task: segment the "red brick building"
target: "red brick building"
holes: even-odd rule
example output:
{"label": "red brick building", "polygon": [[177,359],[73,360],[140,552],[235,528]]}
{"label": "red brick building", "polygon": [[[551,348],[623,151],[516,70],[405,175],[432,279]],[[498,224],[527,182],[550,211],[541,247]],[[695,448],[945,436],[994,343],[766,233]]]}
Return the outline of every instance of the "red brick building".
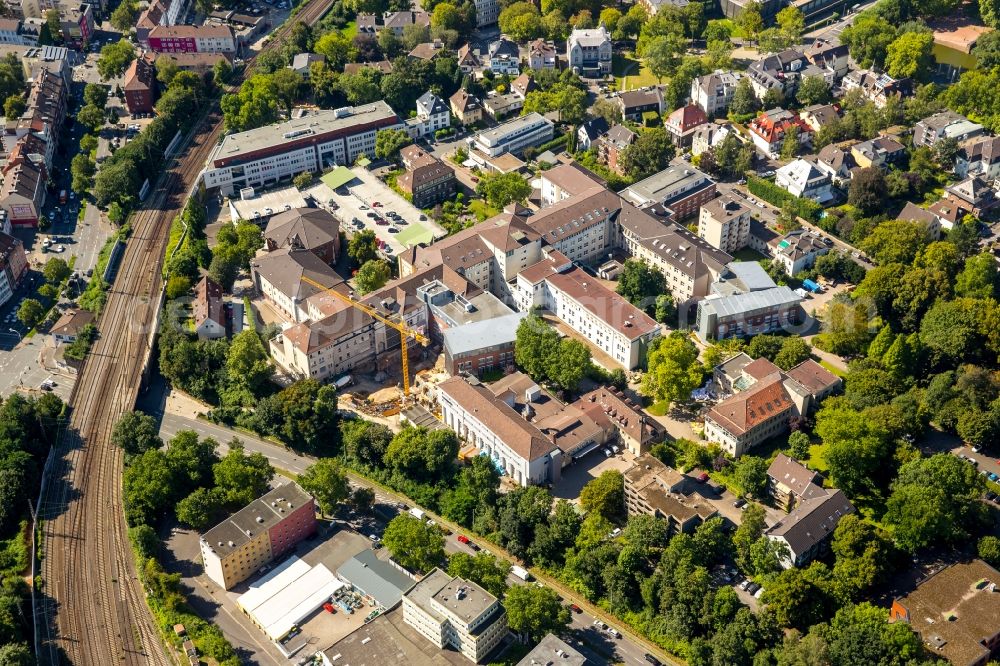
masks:
{"label": "red brick building", "polygon": [[130,113],[151,113],[154,109],[157,82],[155,68],[151,54],[145,54],[132,62],[125,74],[123,87],[126,105]]}

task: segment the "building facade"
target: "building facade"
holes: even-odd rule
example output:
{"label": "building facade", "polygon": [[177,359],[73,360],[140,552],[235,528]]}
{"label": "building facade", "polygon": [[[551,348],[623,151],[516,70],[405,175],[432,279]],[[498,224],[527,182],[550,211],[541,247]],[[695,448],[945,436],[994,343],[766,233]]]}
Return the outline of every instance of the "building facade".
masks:
{"label": "building facade", "polygon": [[733,254],[749,244],[750,208],[732,196],[724,195],[703,204],[700,208],[698,228],[698,235],[720,250],[729,254]]}
{"label": "building facade", "polygon": [[611,74],[612,56],[612,40],[606,28],[603,24],[596,29],[573,29],[567,41],[567,58],[568,66],[575,72],[582,76],[595,77],[605,76]]}
{"label": "building facade", "polygon": [[215,24],[206,24],[201,26],[158,26],[149,31],[148,37],[149,49],[157,53],[236,53],[238,45],[234,34],[230,26]]}
{"label": "building facade", "polygon": [[505,153],[519,154],[527,147],[536,146],[551,140],[554,135],[554,127],[552,122],[537,113],[533,112],[506,122],[497,127],[480,132],[468,140],[471,148],[489,157],[497,157]]}

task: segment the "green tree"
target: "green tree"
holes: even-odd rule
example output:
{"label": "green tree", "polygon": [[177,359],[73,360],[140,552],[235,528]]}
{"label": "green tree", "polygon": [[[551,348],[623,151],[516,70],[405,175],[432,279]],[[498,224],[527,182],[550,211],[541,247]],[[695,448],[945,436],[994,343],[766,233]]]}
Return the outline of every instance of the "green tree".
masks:
{"label": "green tree", "polygon": [[614,470],[608,470],[586,484],[582,489],[580,495],[580,505],[586,512],[595,512],[611,522],[621,522],[625,516],[624,477],[621,472]]}
{"label": "green tree", "polygon": [[232,338],[226,361],[226,371],[228,380],[230,384],[246,388],[253,395],[260,395],[267,385],[272,375],[272,368],[268,354],[258,334],[252,327],[242,331]]}
{"label": "green tree", "polygon": [[796,43],[800,40],[805,30],[805,18],[801,10],[793,6],[788,6],[777,13],[776,20],[782,31],[784,32]]}
{"label": "green tree", "polygon": [[531,585],[519,585],[509,589],[503,603],[506,610],[509,625],[512,630],[537,642],[547,633],[562,634],[570,622],[570,610],[563,606],[557,593],[550,588]]}
{"label": "green tree", "polygon": [[91,105],[87,105],[78,111],[77,115],[77,119],[81,124],[95,132],[103,126],[106,120],[105,112],[101,108]]}
{"label": "green tree", "polygon": [[411,137],[403,130],[397,129],[385,129],[377,131],[376,138],[375,156],[381,158],[391,161],[398,159],[400,150],[413,142]]}
{"label": "green tree", "polygon": [[560,341],[558,333],[537,316],[531,315],[522,320],[516,332],[515,357],[515,363],[530,376],[538,381],[547,377],[548,369],[548,359],[558,356],[558,349]]}
{"label": "green tree", "polygon": [[293,180],[293,185],[298,189],[302,190],[309,186],[313,180],[313,175],[308,171],[303,171],[295,176]]}
{"label": "green tree", "polygon": [[744,572],[754,572],[751,556],[751,546],[761,538],[767,538],[762,536],[766,526],[765,519],[766,514],[763,506],[751,502],[743,512],[742,521],[733,535],[733,544],[735,551],[735,561]]}
{"label": "green tree", "polygon": [[733,481],[741,490],[743,495],[748,495],[758,499],[763,499],[767,496],[768,475],[767,477],[768,465],[766,460],[757,456],[745,455],[736,461],[732,474]]}
{"label": "green tree", "polygon": [[798,460],[804,460],[809,458],[809,449],[811,445],[811,441],[808,435],[801,431],[795,431],[790,434],[788,439],[789,451],[792,457]]}
{"label": "green tree", "polygon": [[328,458],[323,458],[308,467],[297,479],[300,486],[315,498],[320,511],[324,515],[332,515],[340,504],[347,500],[350,495],[350,488],[347,478],[336,459]]}
{"label": "green tree", "polygon": [[733,100],[729,108],[731,114],[737,117],[752,117],[761,107],[759,102],[747,77],[743,77],[739,82],[734,92]]}
{"label": "green tree", "polygon": [[213,79],[216,85],[220,86],[228,84],[231,80],[233,75],[233,66],[225,59],[220,59],[213,67]]}
{"label": "green tree", "polygon": [[1000,538],[990,535],[979,538],[977,549],[978,556],[989,564],[994,567],[1000,566]]}
{"label": "green tree", "polygon": [[166,512],[167,508],[171,506],[175,495],[174,478],[172,470],[165,454],[160,449],[150,449],[135,457],[125,469],[122,481],[122,500],[127,523],[131,526],[145,524],[154,525]]}
{"label": "green tree", "polygon": [[502,10],[498,18],[498,24],[501,31],[515,41],[522,43],[542,35],[541,15],[533,3],[520,1],[509,5]]}
{"label": "green tree", "polygon": [[378,258],[378,251],[377,238],[373,230],[366,229],[353,235],[348,243],[347,253],[356,266],[361,266]]}
{"label": "green tree", "polygon": [[476,186],[476,193],[484,197],[491,206],[497,209],[503,209],[509,204],[523,202],[531,193],[531,185],[517,172],[499,173],[483,175]]}
{"label": "green tree", "polygon": [[235,132],[245,131],[276,122],[279,117],[279,98],[270,76],[265,74],[255,74],[242,82],[237,92],[223,95],[220,103],[223,113],[226,129]]}
{"label": "green tree", "polygon": [[743,10],[736,19],[736,24],[751,42],[757,39],[764,26],[764,21],[761,12],[761,4],[755,0],[752,0],[744,6]]}
{"label": "green tree", "polygon": [[[800,141],[800,131],[797,125],[792,125],[786,131],[782,141],[781,154],[781,159],[791,159],[798,155],[801,146]],[[765,106],[770,107],[771,105],[767,103],[767,99],[765,97]]]}
{"label": "green tree", "polygon": [[501,560],[486,552],[479,552],[474,555],[458,552],[450,555],[447,571],[449,575],[459,577],[476,583],[498,598],[502,598],[508,589],[507,578],[510,572],[511,566],[507,561]]}
{"label": "green tree", "polygon": [[893,263],[908,265],[912,263],[919,253],[929,242],[926,227],[922,223],[903,220],[889,220],[879,224],[865,240],[860,244],[860,248],[881,265]]}
{"label": "green tree", "polygon": [[376,496],[373,489],[365,487],[357,487],[351,494],[351,503],[357,513],[364,515],[370,512],[374,505]]}
{"label": "green tree", "polygon": [[72,271],[68,264],[63,259],[52,257],[47,260],[43,269],[43,275],[48,283],[58,285],[68,278]]}
{"label": "green tree", "polygon": [[789,370],[810,358],[811,352],[811,347],[805,340],[797,336],[790,336],[783,339],[780,350],[772,360],[779,367],[784,370]]}
{"label": "green tree", "polygon": [[[802,81],[796,93],[796,99],[804,106],[829,103],[833,99],[829,86],[821,76],[807,76]],[[791,6],[785,9],[793,9]]]}
{"label": "green tree", "polygon": [[406,568],[426,573],[444,561],[444,537],[441,531],[408,514],[400,514],[390,521],[383,534],[383,542],[395,561]]}
{"label": "green tree", "polygon": [[442,479],[452,467],[457,456],[459,445],[456,434],[450,430],[437,430],[429,432],[424,428],[416,427],[406,427],[394,436],[385,453],[386,464],[412,479]]}
{"label": "green tree", "polygon": [[997,276],[998,272],[996,263],[991,254],[983,253],[967,259],[961,271],[956,277],[955,286],[956,296],[982,299],[995,297],[996,293]]}
{"label": "green tree", "polygon": [[213,475],[216,487],[226,505],[230,507],[243,507],[266,492],[275,472],[266,458],[260,452],[254,452],[247,455],[242,444],[235,439],[229,446],[229,450],[223,458],[213,466]]}
{"label": "green tree", "polygon": [[664,78],[672,75],[680,64],[682,56],[686,50],[687,42],[682,36],[672,33],[665,35],[657,36],[646,43],[642,51],[644,62],[661,83]]}
{"label": "green tree", "polygon": [[829,469],[831,481],[851,497],[874,493],[884,483],[890,462],[891,451],[889,435],[883,424],[867,419],[863,413],[835,403],[823,406],[816,416],[816,433],[827,447],[824,456]]}
{"label": "green tree", "polygon": [[933,35],[929,30],[924,32],[904,32],[887,47],[886,67],[890,76],[901,78],[905,77],[922,79],[927,75],[933,63],[933,57],[931,53],[933,46]]}
{"label": "green tree", "polygon": [[74,191],[81,192],[86,192],[90,190],[93,184],[93,177],[96,172],[96,163],[91,159],[89,154],[81,152],[74,156],[71,162],[71,175],[72,177],[71,186]]}
{"label": "green tree", "polygon": [[849,514],[841,518],[834,533],[831,548],[835,556],[833,575],[837,587],[844,598],[854,600],[860,597],[869,590],[886,579],[891,570],[895,550],[888,534],[879,527],[867,522],[856,514]]}
{"label": "green tree", "polygon": [[638,180],[663,170],[676,153],[669,135],[662,125],[646,131],[642,132],[634,142],[623,150],[619,158],[619,166],[632,178]]}
{"label": "green tree", "polygon": [[0,648],[0,666],[32,666],[36,663],[33,655],[26,644],[14,643],[8,643]]}
{"label": "green tree", "polygon": [[761,597],[761,601],[774,613],[779,624],[784,627],[791,627],[804,630],[827,619],[831,616],[837,605],[832,592],[831,573],[824,563],[812,562],[807,569],[792,568],[782,571],[768,583]]}
{"label": "green tree", "polygon": [[213,438],[199,438],[196,432],[184,429],[173,436],[166,451],[166,457],[172,471],[179,495],[194,488],[211,486],[214,482],[213,466],[220,461],[216,451],[218,444]]}
{"label": "green tree", "polygon": [[576,391],[587,372],[593,365],[589,348],[583,343],[570,337],[560,340],[557,354],[547,359],[546,368],[546,377],[558,388],[568,391]]}
{"label": "green tree", "polygon": [[110,80],[121,76],[136,57],[132,44],[127,39],[123,39],[118,42],[106,45],[101,50],[97,64],[98,72],[103,80]]}
{"label": "green tree", "polygon": [[140,455],[148,450],[161,448],[163,443],[159,436],[159,429],[158,424],[154,418],[141,412],[132,411],[123,413],[116,422],[112,430],[110,442],[114,445],[122,449],[128,457]]}
{"label": "green tree", "polygon": [[15,94],[7,97],[4,103],[4,114],[7,119],[12,119],[19,118],[24,111],[26,106],[26,103],[23,96]]}
{"label": "green tree", "polygon": [[46,310],[38,300],[33,298],[26,298],[20,305],[17,310],[17,318],[25,327],[30,329],[37,325],[45,314]]}
{"label": "green tree", "polygon": [[358,293],[363,295],[379,289],[386,284],[391,277],[391,268],[386,261],[380,259],[378,260],[371,260],[362,265],[355,275],[355,283]]}
{"label": "green tree", "polygon": [[662,272],[637,259],[626,259],[616,287],[616,292],[627,299],[631,304],[646,310],[655,304],[657,297],[668,291],[666,279]]}
{"label": "green tree", "polygon": [[128,33],[136,24],[136,20],[138,16],[138,9],[135,3],[125,0],[111,13],[111,25],[123,33]]}
{"label": "green tree", "polygon": [[840,36],[840,42],[848,46],[850,54],[861,67],[868,68],[874,66],[885,66],[889,46],[896,40],[897,30],[890,22],[874,13],[865,12],[859,15],[852,24],[844,29]]}
{"label": "green tree", "polygon": [[175,510],[178,520],[199,531],[203,531],[215,524],[224,509],[224,503],[219,493],[215,489],[199,488],[177,503]]}
{"label": "green tree", "polygon": [[647,356],[648,371],[642,376],[641,385],[643,393],[657,400],[676,402],[688,400],[691,392],[701,384],[704,368],[698,361],[698,349],[694,344],[683,332],[675,331],[668,336],[657,338],[651,343]]}

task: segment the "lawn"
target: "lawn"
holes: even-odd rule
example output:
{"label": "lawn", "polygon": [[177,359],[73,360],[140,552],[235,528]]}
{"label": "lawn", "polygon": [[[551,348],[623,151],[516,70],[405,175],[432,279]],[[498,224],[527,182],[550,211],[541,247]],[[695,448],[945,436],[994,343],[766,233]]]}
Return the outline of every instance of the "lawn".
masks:
{"label": "lawn", "polygon": [[357,25],[356,21],[351,21],[343,27],[341,31],[343,35],[352,40],[356,36],[357,32]]}
{"label": "lawn", "polygon": [[667,400],[652,403],[646,410],[653,416],[664,416],[668,411],[671,403]]}
{"label": "lawn", "polygon": [[478,199],[469,200],[467,207],[469,212],[474,215],[480,222],[498,214],[500,212],[489,206],[484,200]]}
{"label": "lawn", "polygon": [[837,367],[825,360],[820,360],[819,363],[822,367],[826,369],[835,375],[839,377],[846,377],[846,372]]}
{"label": "lawn", "polygon": [[613,55],[612,72],[616,80],[616,85],[619,90],[623,91],[641,88],[647,86],[656,85],[660,82],[654,74],[646,67],[644,63],[630,52]]}
{"label": "lawn", "polygon": [[769,259],[757,251],[749,248],[742,248],[733,255],[735,259],[742,262],[757,262]]}

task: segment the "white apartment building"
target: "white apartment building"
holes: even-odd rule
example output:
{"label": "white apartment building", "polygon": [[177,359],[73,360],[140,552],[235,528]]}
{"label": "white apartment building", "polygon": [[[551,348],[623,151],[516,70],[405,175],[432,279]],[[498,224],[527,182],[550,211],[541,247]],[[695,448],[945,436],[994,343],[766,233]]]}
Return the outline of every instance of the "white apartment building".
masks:
{"label": "white apartment building", "polygon": [[473,582],[451,576],[439,569],[434,569],[402,597],[403,621],[415,629],[440,649],[452,647],[474,663],[478,663],[496,647],[508,632],[506,611],[495,597]]}
{"label": "white apartment building", "polygon": [[436,131],[449,127],[451,123],[451,113],[447,104],[439,97],[429,90],[416,101],[416,116],[405,122],[408,133],[415,139],[433,135]]}
{"label": "white apartment building", "polygon": [[533,112],[508,121],[494,128],[482,131],[467,140],[471,148],[491,158],[507,153],[518,153],[530,146],[536,146],[551,140],[554,135],[554,127],[552,122],[536,112]]}
{"label": "white apartment building", "polygon": [[517,278],[517,300],[519,309],[529,311],[533,308],[542,308],[549,311],[628,370],[634,369],[641,363],[650,342],[661,334],[660,326],[650,317],[619,295],[606,288],[560,253],[552,252],[544,260],[520,273]]}
{"label": "white apartment building", "polygon": [[203,177],[206,189],[218,189],[223,195],[231,195],[246,187],[268,187],[305,171],[316,172],[332,166],[352,164],[359,154],[374,155],[376,133],[382,129],[404,127],[395,113],[383,100],[362,106],[317,111],[280,123],[225,136],[210,158]]}
{"label": "white apartment building", "polygon": [[584,76],[604,76],[611,73],[612,63],[612,41],[606,27],[602,24],[596,29],[574,29],[567,40],[567,60],[570,68],[577,73]]}
{"label": "white apartment building", "polygon": [[7,44],[31,46],[37,44],[37,36],[22,33],[22,24],[19,19],[5,18],[0,18],[0,44]]}
{"label": "white apartment building", "polygon": [[713,246],[731,255],[749,243],[750,209],[732,196],[724,195],[701,206],[699,216],[698,235],[707,241]]}
{"label": "white apartment building", "polygon": [[476,18],[477,26],[480,27],[496,24],[501,8],[498,0],[475,0]]}
{"label": "white apartment building", "polygon": [[605,254],[615,243],[615,229],[614,218],[621,209],[621,199],[601,185],[595,185],[579,194],[550,205],[528,219],[528,223],[548,246],[573,261],[595,260]]}
{"label": "white apartment building", "polygon": [[699,106],[710,116],[717,116],[725,113],[732,101],[734,93],[742,77],[742,73],[720,70],[713,73],[695,78],[692,82],[690,92],[691,102]]}
{"label": "white apartment building", "polygon": [[820,203],[825,203],[833,198],[831,177],[827,172],[819,169],[811,162],[800,158],[780,168],[776,172],[775,184],[797,197],[812,199]]}

